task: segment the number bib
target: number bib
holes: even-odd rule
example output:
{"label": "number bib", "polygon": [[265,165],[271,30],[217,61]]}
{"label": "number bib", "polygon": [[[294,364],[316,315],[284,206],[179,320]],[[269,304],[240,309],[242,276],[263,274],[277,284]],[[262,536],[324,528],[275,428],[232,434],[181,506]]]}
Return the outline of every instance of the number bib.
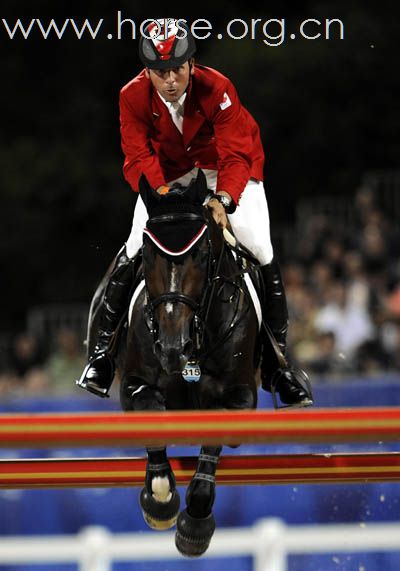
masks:
{"label": "number bib", "polygon": [[199,382],[201,377],[201,370],[198,362],[196,361],[188,361],[185,368],[182,372],[182,376],[184,380],[191,383],[194,382]]}

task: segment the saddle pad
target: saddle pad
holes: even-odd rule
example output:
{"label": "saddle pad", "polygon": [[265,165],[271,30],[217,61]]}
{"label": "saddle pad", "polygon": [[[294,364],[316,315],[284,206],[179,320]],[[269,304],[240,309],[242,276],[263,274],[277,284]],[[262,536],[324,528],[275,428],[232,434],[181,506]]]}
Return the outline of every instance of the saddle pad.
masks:
{"label": "saddle pad", "polygon": [[131,322],[131,318],[133,309],[138,297],[143,290],[145,285],[145,281],[141,280],[133,293],[129,307],[128,318],[129,326]]}
{"label": "saddle pad", "polygon": [[244,279],[246,283],[252,302],[256,313],[259,327],[260,330],[262,321],[262,311],[260,301],[253,283],[249,274],[244,274]]}
{"label": "saddle pad", "polygon": [[[250,274],[246,273],[244,277],[256,314],[259,326],[260,330],[262,323],[262,309],[258,293]],[[234,247],[238,246],[238,242],[234,236],[228,228],[225,228],[223,232],[224,238],[227,244]],[[237,254],[233,249],[232,254],[235,260],[237,260]]]}

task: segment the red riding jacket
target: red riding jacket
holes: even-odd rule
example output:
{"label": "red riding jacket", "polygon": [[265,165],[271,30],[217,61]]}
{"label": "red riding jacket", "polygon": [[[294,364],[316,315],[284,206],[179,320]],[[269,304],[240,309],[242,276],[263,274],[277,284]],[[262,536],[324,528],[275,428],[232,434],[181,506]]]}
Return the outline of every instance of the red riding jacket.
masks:
{"label": "red riding jacket", "polygon": [[218,170],[217,190],[225,190],[237,202],[249,179],[263,180],[264,154],[258,126],[251,114],[242,106],[236,91],[230,80],[215,70],[204,66],[196,65],[188,90],[184,106],[183,135],[174,125],[168,109],[160,98],[143,71],[122,88],[120,95],[120,112],[122,147],[125,157],[123,169],[125,178],[136,192],[142,172],[155,189],[181,176],[195,167]]}

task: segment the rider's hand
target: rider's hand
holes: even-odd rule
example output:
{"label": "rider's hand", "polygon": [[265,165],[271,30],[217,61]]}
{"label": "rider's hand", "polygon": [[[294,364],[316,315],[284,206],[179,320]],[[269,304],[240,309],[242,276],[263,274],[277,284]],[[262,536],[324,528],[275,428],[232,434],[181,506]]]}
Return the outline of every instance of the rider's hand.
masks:
{"label": "rider's hand", "polygon": [[211,198],[207,204],[207,208],[211,209],[213,217],[216,223],[223,229],[225,229],[227,225],[227,218],[225,209],[223,205],[215,199]]}
{"label": "rider's hand", "polygon": [[156,189],[157,193],[158,193],[162,195],[169,193],[170,187],[166,185],[162,185]]}
{"label": "rider's hand", "polygon": [[[212,198],[207,202],[207,207],[211,209],[213,217],[216,222],[222,229],[226,228],[228,222],[225,208],[217,199]],[[227,197],[227,198],[231,199],[230,195],[223,191],[216,193]]]}

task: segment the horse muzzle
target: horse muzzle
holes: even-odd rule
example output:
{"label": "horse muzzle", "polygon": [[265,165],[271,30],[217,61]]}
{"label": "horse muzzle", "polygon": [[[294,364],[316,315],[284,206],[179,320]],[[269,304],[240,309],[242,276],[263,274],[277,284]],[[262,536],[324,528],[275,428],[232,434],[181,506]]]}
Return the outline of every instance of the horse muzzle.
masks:
{"label": "horse muzzle", "polygon": [[169,375],[176,374],[180,374],[183,370],[193,351],[193,342],[189,339],[178,347],[175,345],[165,345],[159,340],[155,342],[154,351],[164,371]]}

